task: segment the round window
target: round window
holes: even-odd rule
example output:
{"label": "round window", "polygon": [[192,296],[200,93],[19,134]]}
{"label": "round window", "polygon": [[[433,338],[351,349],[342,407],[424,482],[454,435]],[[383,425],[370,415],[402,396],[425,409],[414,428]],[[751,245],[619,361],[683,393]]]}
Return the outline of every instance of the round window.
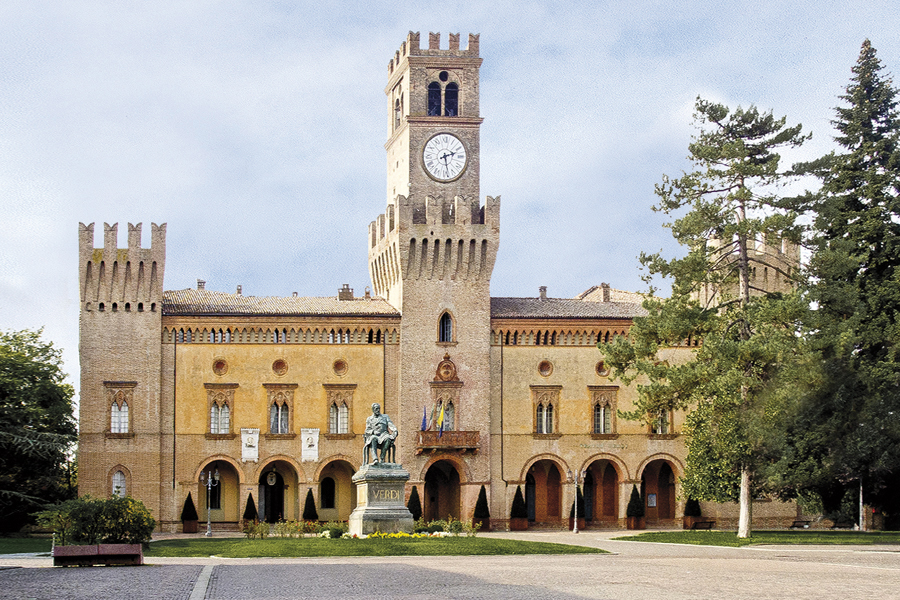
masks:
{"label": "round window", "polygon": [[541,376],[547,377],[551,374],[553,370],[553,366],[551,362],[546,360],[541,362],[538,366],[538,370]]}
{"label": "round window", "polygon": [[277,375],[282,376],[286,374],[288,370],[288,364],[283,359],[279,359],[274,362],[272,366],[273,372]]}

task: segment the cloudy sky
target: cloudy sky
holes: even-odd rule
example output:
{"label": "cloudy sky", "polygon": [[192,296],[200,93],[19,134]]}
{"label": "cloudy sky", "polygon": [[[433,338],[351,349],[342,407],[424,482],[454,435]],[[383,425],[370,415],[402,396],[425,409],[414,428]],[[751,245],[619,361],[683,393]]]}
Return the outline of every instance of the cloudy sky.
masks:
{"label": "cloudy sky", "polygon": [[698,95],[734,106],[756,104],[814,132],[814,140],[787,160],[811,158],[833,149],[830,120],[864,39],[869,37],[889,72],[900,73],[900,4],[891,1],[793,2],[537,2],[497,0],[483,3],[248,1],[4,0],[0,12],[0,330],[44,327],[46,336],[64,349],[67,369],[77,384],[78,306],[77,224],[96,222],[96,246],[102,246],[103,222],[119,223],[119,246],[126,246],[127,223],[144,222],[144,244],[149,245],[150,222],[168,223],[165,289],[192,288],[201,277],[211,290],[234,291],[239,283],[245,295],[334,295],[344,282],[361,294],[368,284],[366,228],[385,207],[386,65],[409,31],[441,32],[443,49],[449,32],[481,34],[481,194],[502,196],[500,250],[491,287],[494,296],[536,296],[539,285],[547,285],[551,296],[570,297],[602,281],[625,290],[644,290],[636,257],[641,250],[676,252],[662,218],[650,211],[656,181],[685,169],[693,101]]}

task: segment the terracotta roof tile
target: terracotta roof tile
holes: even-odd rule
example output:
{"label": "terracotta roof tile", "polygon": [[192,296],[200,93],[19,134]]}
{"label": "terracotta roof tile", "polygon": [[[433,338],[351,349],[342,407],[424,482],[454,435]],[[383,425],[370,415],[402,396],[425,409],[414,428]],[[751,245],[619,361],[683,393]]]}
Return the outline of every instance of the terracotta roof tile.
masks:
{"label": "terracotta roof tile", "polygon": [[248,296],[207,290],[185,289],[164,292],[163,303],[163,315],[295,315],[316,316],[320,315],[341,316],[399,316],[399,312],[382,298],[356,298],[352,300],[340,300],[336,297],[266,297]]}
{"label": "terracotta roof tile", "polygon": [[491,318],[630,318],[647,315],[640,303],[628,302],[600,302],[561,298],[491,298]]}

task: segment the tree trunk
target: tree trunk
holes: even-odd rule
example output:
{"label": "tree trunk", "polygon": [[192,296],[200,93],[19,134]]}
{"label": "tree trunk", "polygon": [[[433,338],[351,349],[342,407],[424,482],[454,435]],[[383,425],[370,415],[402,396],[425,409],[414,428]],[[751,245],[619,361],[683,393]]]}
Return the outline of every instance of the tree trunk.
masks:
{"label": "tree trunk", "polygon": [[739,508],[738,538],[747,538],[751,537],[752,501],[750,490],[751,473],[748,465],[743,465],[741,469],[740,501]]}

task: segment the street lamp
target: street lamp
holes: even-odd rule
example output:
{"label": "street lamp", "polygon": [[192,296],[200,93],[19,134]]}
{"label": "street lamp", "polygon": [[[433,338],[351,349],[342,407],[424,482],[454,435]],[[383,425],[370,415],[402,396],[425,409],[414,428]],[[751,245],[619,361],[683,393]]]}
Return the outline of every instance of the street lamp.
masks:
{"label": "street lamp", "polygon": [[219,485],[220,476],[217,467],[214,472],[201,472],[200,477],[200,481],[207,489],[207,529],[204,537],[211,537],[212,533],[211,528],[210,507],[211,491],[213,487]]}
{"label": "street lamp", "polygon": [[574,512],[573,527],[573,533],[579,533],[578,526],[578,506],[577,502],[579,482],[583,483],[586,476],[587,471],[585,470],[573,474],[571,470],[567,470],[567,478],[569,482],[573,482],[575,485]]}

